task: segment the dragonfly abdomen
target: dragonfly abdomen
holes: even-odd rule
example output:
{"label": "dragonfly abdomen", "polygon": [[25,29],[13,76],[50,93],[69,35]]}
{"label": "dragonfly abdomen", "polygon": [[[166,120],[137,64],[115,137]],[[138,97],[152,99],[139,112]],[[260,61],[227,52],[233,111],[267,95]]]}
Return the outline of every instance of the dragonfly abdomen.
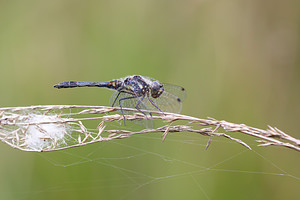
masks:
{"label": "dragonfly abdomen", "polygon": [[111,89],[117,89],[122,86],[122,82],[121,81],[113,80],[115,81],[103,82],[88,82],[72,81],[62,82],[58,84],[54,85],[54,87],[59,89],[64,88],[84,87],[105,87]]}
{"label": "dragonfly abdomen", "polygon": [[72,81],[68,81],[66,82],[62,82],[58,84],[54,85],[54,87],[59,89],[62,88],[67,88],[82,87],[94,87],[98,86],[98,83],[96,82],[82,82]]}

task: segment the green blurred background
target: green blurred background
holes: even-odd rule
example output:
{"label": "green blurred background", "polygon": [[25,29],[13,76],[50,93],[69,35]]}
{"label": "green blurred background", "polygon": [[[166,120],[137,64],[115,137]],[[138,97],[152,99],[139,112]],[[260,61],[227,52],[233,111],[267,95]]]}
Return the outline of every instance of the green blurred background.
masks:
{"label": "green blurred background", "polygon": [[[281,1],[238,0],[216,1],[195,0],[179,1],[112,0],[108,1],[44,1],[29,0],[25,1],[0,1],[0,107],[57,104],[107,105],[112,91],[94,88],[66,90],[57,90],[51,87],[58,82],[71,80],[86,81],[105,81],[135,74],[140,74],[185,87],[187,91],[187,97],[181,113],[201,118],[211,117],[265,129],[270,124],[299,139],[300,89],[300,56],[300,2],[295,0]],[[199,135],[185,134],[170,134],[162,144],[160,134],[150,134],[53,153],[28,153],[13,149],[4,143],[0,144],[1,159],[0,172],[0,199],[189,199],[294,199],[300,196],[300,152],[278,147],[256,147],[255,139],[235,133],[231,135],[245,141],[254,149],[250,152],[240,145],[222,138],[214,138],[209,149],[205,149],[208,138]]]}

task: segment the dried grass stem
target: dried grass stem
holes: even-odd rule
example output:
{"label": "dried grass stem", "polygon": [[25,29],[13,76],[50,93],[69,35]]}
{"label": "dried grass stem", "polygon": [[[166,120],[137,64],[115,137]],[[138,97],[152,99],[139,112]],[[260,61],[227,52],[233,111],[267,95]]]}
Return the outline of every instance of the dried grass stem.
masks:
{"label": "dried grass stem", "polygon": [[[126,138],[136,134],[141,134],[159,132],[163,133],[163,141],[165,140],[168,133],[181,132],[192,132],[211,137],[213,136],[224,137],[234,141],[250,149],[248,145],[239,139],[234,138],[227,133],[238,132],[258,138],[256,142],[261,143],[257,146],[270,146],[272,145],[286,147],[300,152],[300,140],[293,137],[287,134],[275,127],[268,126],[266,130],[251,127],[244,124],[237,124],[221,120],[217,120],[212,118],[204,119],[178,114],[152,111],[152,118],[156,120],[161,120],[167,125],[157,128],[134,131],[126,130],[126,126],[122,126],[122,130],[108,129],[105,124],[114,121],[123,121],[123,116],[114,112],[119,111],[120,107],[94,106],[64,105],[40,105],[42,106],[14,107],[0,108],[0,137],[1,141],[15,148],[26,151],[52,151],[65,149],[73,147],[77,147],[97,142]],[[88,131],[83,122],[88,120],[99,120],[98,132],[94,132]],[[141,120],[145,120],[146,116],[138,112],[131,115],[126,115],[125,118],[130,121]],[[32,136],[32,130],[40,136],[33,141],[38,144],[31,145],[32,141],[27,139]],[[43,120],[36,120],[37,112],[42,116],[49,116],[49,118],[43,118]],[[60,134],[57,136],[57,131],[52,134],[52,129],[58,129]],[[135,109],[127,108],[122,109],[129,111],[136,111]],[[223,129],[226,133],[218,132]],[[172,125],[175,122],[180,125]],[[60,113],[55,115],[52,113]],[[210,126],[204,128],[202,126]],[[35,116],[34,121],[32,116]],[[209,140],[208,147],[211,140]]]}

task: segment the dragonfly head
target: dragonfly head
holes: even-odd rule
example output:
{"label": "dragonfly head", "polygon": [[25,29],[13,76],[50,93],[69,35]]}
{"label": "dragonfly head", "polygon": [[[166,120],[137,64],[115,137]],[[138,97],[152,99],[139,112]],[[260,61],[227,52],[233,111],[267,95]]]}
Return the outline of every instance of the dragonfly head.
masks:
{"label": "dragonfly head", "polygon": [[164,91],[164,89],[163,84],[158,83],[160,82],[154,81],[153,81],[151,85],[151,96],[154,98],[156,98],[160,96]]}

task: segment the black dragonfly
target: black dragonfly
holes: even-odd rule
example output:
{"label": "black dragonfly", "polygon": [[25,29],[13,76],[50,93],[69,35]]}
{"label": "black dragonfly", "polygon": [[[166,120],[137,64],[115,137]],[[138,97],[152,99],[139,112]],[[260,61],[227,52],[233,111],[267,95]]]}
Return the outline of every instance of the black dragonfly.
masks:
{"label": "black dragonfly", "polygon": [[60,83],[53,86],[58,89],[62,88],[85,87],[102,87],[114,90],[116,90],[110,99],[110,107],[118,106],[121,108],[121,112],[125,120],[124,114],[128,114],[133,112],[126,111],[122,108],[134,108],[145,115],[147,117],[146,113],[142,110],[146,110],[151,116],[151,111],[169,112],[178,113],[181,111],[182,105],[182,101],[185,99],[186,95],[185,89],[182,87],[174,85],[162,83],[152,78],[138,75],[134,75],[106,82],[85,82],[69,81]]}

